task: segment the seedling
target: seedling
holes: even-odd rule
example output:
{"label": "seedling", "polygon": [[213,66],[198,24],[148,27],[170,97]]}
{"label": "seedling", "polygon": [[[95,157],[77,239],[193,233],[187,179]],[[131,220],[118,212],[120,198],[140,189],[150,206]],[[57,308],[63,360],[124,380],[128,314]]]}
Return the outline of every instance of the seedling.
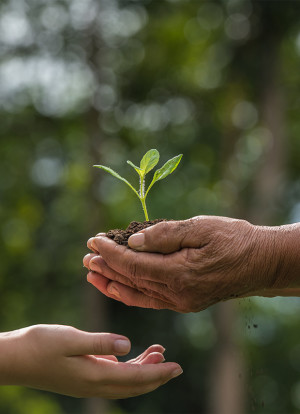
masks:
{"label": "seedling", "polygon": [[150,172],[157,164],[160,156],[158,151],[155,149],[151,149],[145,154],[140,162],[140,166],[139,167],[135,165],[130,161],[126,162],[135,169],[139,176],[139,190],[137,190],[124,178],[110,168],[102,165],[95,165],[93,166],[102,169],[106,171],[115,177],[124,182],[130,187],[137,196],[141,202],[145,216],[147,222],[149,218],[146,205],[146,198],[150,190],[154,184],[156,182],[163,179],[173,172],[177,167],[182,157],[182,153],[169,160],[159,169],[155,171],[153,178],[146,191],[145,184],[145,180],[146,174]]}

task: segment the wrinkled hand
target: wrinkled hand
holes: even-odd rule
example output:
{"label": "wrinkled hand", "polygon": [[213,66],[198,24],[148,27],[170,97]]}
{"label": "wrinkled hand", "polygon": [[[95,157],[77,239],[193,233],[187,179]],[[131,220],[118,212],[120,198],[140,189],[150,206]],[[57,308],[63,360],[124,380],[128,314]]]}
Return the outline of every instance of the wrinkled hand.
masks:
{"label": "wrinkled hand", "polygon": [[255,226],[243,220],[209,216],[200,216],[187,220],[162,222],[139,232],[129,238],[129,245],[132,249],[121,246],[101,234],[88,240],[88,247],[95,252],[85,256],[84,265],[90,270],[87,280],[108,297],[116,299],[131,306],[160,309],[169,309],[181,312],[193,312],[202,310],[215,303],[233,298],[256,295],[269,296],[276,295],[277,289],[288,286],[278,282],[277,271],[280,265],[282,258],[276,243],[275,231],[265,227]]}
{"label": "wrinkled hand", "polygon": [[0,385],[21,385],[76,397],[100,397],[112,399],[119,399],[135,396],[152,391],[172,378],[179,375],[182,371],[179,365],[175,363],[160,363],[165,360],[163,356],[164,348],[160,345],[152,345],[140,356],[125,363],[119,362],[115,355],[126,355],[130,350],[130,342],[126,337],[109,333],[90,333],[81,331],[69,326],[55,325],[37,325],[15,331],[0,334]]}

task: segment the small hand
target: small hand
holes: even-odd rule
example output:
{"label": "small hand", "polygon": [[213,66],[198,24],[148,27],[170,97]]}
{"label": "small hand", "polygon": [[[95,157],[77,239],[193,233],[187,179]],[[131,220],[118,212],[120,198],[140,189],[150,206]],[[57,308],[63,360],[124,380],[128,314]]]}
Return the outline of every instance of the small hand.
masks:
{"label": "small hand", "polygon": [[161,345],[152,345],[140,356],[127,362],[118,362],[116,355],[126,355],[130,349],[130,342],[126,337],[109,333],[90,333],[81,331],[69,326],[55,325],[38,325],[0,335],[0,342],[2,357],[0,357],[1,370],[0,377],[0,385],[21,385],[76,397],[100,397],[112,399],[117,399],[135,396],[151,391],[178,375],[183,371],[177,363],[160,363],[164,361],[163,355],[164,349]]}
{"label": "small hand", "polygon": [[276,270],[280,257],[276,258],[272,234],[262,227],[254,226],[245,221],[222,217],[201,216],[183,221],[162,222],[130,237],[129,242],[130,249],[120,246],[102,235],[90,239],[87,246],[95,252],[84,257],[84,265],[89,269],[88,280],[103,293],[128,305],[161,309],[165,308],[181,312],[198,311],[220,301],[253,295],[264,295],[271,286],[275,290]]}

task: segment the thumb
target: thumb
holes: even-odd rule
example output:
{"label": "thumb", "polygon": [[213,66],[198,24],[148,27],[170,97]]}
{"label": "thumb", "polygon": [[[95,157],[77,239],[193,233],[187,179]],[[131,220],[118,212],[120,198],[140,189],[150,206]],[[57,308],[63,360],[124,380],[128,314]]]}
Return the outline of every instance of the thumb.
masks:
{"label": "thumb", "polygon": [[78,330],[75,330],[72,335],[68,338],[69,342],[69,355],[125,355],[129,353],[131,346],[129,339],[123,336],[115,334],[109,333],[91,333]]}
{"label": "thumb", "polygon": [[164,221],[143,230],[130,236],[128,243],[130,248],[140,251],[165,253],[164,254],[175,252],[185,247],[196,248],[201,247],[207,243],[207,232],[200,233],[200,229],[198,217],[192,219],[177,221]]}

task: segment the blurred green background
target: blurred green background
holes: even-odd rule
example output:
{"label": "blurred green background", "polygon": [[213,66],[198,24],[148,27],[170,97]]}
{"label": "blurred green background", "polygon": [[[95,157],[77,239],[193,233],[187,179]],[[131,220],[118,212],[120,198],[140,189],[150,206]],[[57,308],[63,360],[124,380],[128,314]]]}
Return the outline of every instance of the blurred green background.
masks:
{"label": "blurred green background", "polygon": [[0,331],[7,331],[38,323],[68,324],[84,330],[117,332],[131,337],[134,356],[152,343],[162,343],[167,349],[166,358],[181,363],[185,374],[151,394],[124,401],[80,400],[39,391],[15,387],[0,387],[0,414],[123,414],[127,413],[184,414],[300,413],[300,371],[299,298],[254,298],[220,304],[200,313],[183,315],[170,312],[129,308],[106,298],[86,282],[81,258],[87,253],[86,240],[96,233],[118,227],[125,228],[131,220],[143,220],[142,209],[135,195],[122,183],[91,165],[100,163],[109,166],[131,181],[136,180],[135,173],[126,163],[127,158],[136,164],[148,149],[157,148],[161,154],[161,164],[178,153],[184,154],[181,164],[174,174],[153,188],[147,204],[151,218],[185,219],[202,213],[243,218],[257,224],[276,225],[300,221],[300,5],[298,1],[193,0],[0,0]]}

